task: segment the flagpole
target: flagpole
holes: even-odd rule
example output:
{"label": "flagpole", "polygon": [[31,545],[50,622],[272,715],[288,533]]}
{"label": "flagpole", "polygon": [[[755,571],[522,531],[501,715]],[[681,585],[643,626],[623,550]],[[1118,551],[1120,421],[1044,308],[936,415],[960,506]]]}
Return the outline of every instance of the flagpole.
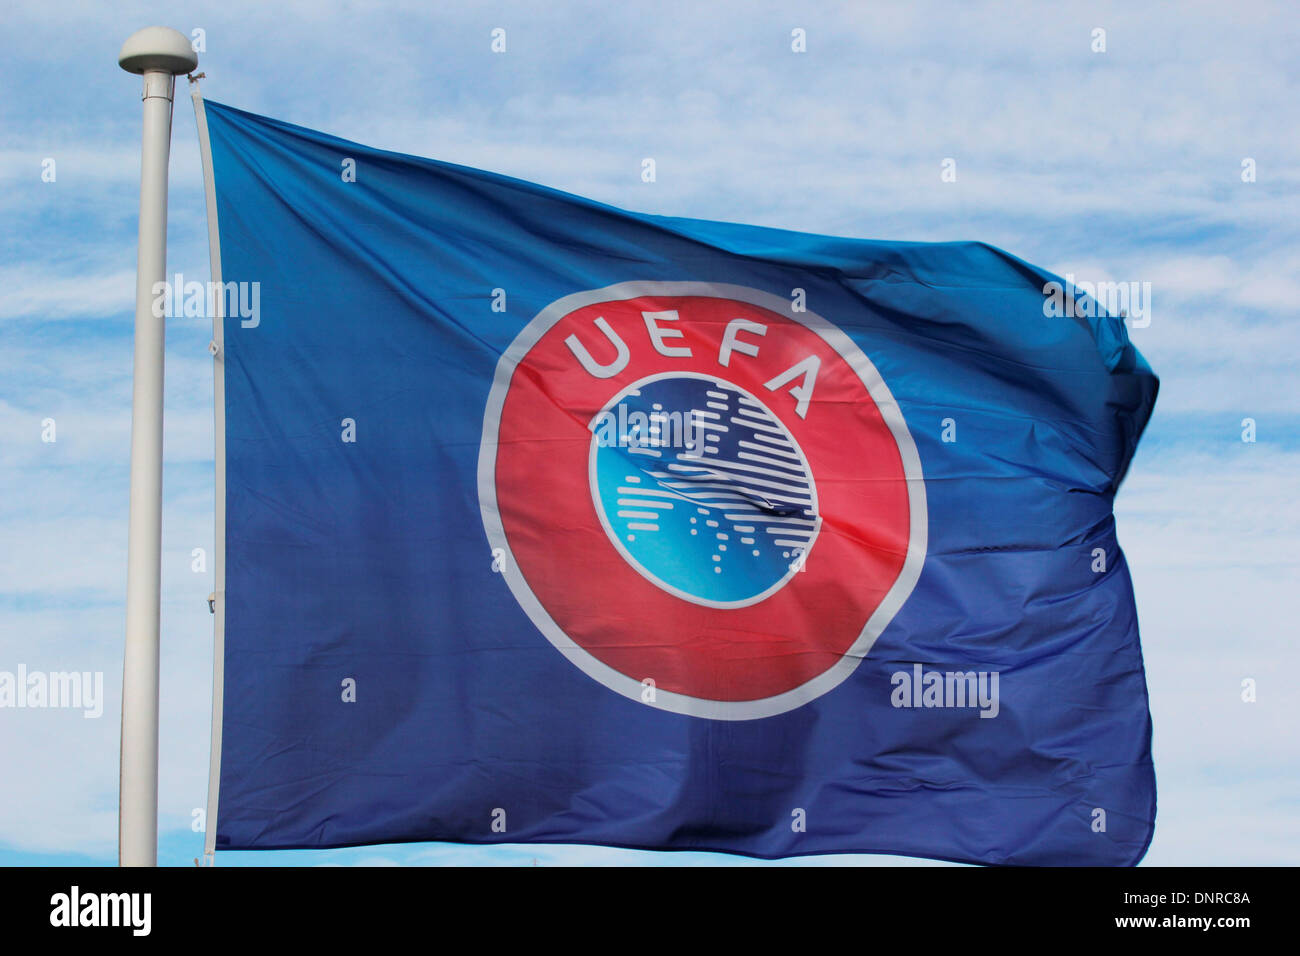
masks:
{"label": "flagpole", "polygon": [[123,672],[119,814],[119,862],[121,866],[156,866],[157,848],[158,712],[164,352],[164,318],[154,315],[155,284],[165,281],[167,182],[175,75],[193,72],[198,59],[185,35],[165,27],[150,27],[134,33],[122,46],[118,61],[123,70],[143,76],[143,128],[135,323],[125,648]]}

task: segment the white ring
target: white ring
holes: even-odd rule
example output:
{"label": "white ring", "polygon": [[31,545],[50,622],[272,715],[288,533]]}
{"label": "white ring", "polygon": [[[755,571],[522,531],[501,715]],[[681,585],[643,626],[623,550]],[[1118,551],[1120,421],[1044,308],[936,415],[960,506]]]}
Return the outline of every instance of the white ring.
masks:
{"label": "white ring", "polygon": [[[550,304],[523,328],[499,360],[485,409],[478,468],[480,511],[490,547],[503,549],[507,558],[502,574],[516,599],[535,626],[572,664],[606,687],[645,706],[696,717],[724,720],[751,720],[780,714],[798,707],[830,691],[851,675],[913,591],[925,559],[928,527],[925,487],[919,455],[898,405],[874,365],[842,330],[813,312],[791,313],[788,299],[748,287],[704,282],[673,282],[646,280],[619,283],[605,288],[572,294]],[[910,518],[909,539],[905,561],[894,582],[853,643],[834,665],[797,687],[769,697],[745,701],[712,700],[656,689],[653,702],[642,702],[643,683],[610,667],[568,637],[542,606],[521,573],[505,535],[498,508],[495,483],[496,454],[501,414],[512,377],[518,364],[547,332],[568,313],[592,304],[642,297],[701,297],[730,299],[755,305],[804,325],[831,346],[858,376],[875,403],[898,448],[908,491]]]}

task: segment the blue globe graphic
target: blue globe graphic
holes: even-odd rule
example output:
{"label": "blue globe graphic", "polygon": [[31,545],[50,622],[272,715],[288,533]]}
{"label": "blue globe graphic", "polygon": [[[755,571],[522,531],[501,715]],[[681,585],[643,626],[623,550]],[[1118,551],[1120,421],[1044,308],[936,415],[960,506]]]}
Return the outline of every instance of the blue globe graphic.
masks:
{"label": "blue globe graphic", "polygon": [[615,547],[644,577],[676,596],[711,607],[739,607],[755,603],[775,593],[806,561],[819,527],[814,480],[800,447],[785,426],[756,397],[724,380],[691,374],[671,373],[639,381],[616,396],[592,422],[591,487],[598,514]]}

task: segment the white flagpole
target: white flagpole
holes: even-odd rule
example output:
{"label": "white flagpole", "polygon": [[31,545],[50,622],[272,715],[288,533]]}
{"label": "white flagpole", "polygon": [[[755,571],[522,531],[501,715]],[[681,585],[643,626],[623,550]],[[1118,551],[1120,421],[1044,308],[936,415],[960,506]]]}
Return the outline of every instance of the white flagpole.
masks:
{"label": "white flagpole", "polygon": [[157,857],[158,705],[164,353],[164,318],[154,316],[155,284],[165,281],[168,166],[175,76],[192,72],[198,62],[189,40],[177,30],[151,26],[132,35],[122,47],[118,61],[123,69],[143,76],[143,134],[135,324],[125,649],[123,675],[119,815],[119,861],[121,866],[155,866]]}

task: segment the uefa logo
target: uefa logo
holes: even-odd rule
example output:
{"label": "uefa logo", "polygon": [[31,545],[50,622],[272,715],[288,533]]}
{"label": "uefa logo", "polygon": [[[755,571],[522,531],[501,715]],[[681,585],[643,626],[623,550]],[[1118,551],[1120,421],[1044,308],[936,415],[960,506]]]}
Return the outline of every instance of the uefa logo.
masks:
{"label": "uefa logo", "polygon": [[828,692],[851,674],[911,593],[925,558],[927,509],[919,457],[898,406],[873,364],[845,333],[812,312],[791,312],[790,301],[748,287],[707,283],[644,281],[571,295],[550,305],[524,328],[500,360],[485,412],[478,476],[481,511],[490,546],[505,553],[502,571],[516,600],[543,635],[572,663],[607,688],[646,705],[697,717],[743,721],[784,713]]}

